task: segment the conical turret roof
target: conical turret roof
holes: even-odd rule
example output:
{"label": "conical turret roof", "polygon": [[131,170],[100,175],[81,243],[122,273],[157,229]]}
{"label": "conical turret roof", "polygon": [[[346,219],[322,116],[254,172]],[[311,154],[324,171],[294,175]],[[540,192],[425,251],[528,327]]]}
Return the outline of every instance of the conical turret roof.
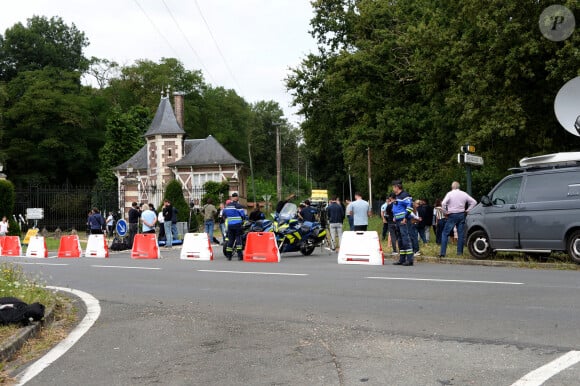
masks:
{"label": "conical turret roof", "polygon": [[147,137],[158,135],[173,135],[180,134],[184,136],[185,132],[178,124],[170,102],[168,97],[162,97],[154,118],[148,130],[144,136]]}

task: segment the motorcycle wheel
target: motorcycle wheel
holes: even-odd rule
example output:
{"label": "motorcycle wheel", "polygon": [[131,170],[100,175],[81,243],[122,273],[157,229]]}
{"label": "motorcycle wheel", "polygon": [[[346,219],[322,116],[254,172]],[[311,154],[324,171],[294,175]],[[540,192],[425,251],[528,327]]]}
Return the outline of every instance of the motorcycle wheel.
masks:
{"label": "motorcycle wheel", "polygon": [[315,249],[315,245],[313,242],[307,241],[301,244],[300,251],[304,256],[308,256],[312,254],[313,253]]}

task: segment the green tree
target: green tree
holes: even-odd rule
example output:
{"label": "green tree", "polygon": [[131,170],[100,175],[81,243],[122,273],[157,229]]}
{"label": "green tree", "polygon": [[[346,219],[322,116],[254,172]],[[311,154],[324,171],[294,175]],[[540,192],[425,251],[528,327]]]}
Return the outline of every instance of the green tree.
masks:
{"label": "green tree", "polygon": [[184,197],[183,190],[182,186],[180,182],[176,180],[172,180],[166,185],[165,190],[165,195],[164,199],[168,199],[171,203],[178,211],[177,216],[179,222],[187,222],[189,218],[189,207]]}
{"label": "green tree", "polygon": [[20,231],[19,224],[15,221],[13,219],[15,199],[15,189],[13,184],[9,180],[0,180],[0,219],[5,216],[7,217],[9,224],[9,235],[19,235]]}
{"label": "green tree", "polygon": [[6,30],[4,36],[0,36],[0,80],[9,81],[22,72],[40,70],[46,67],[53,67],[77,73],[77,80],[79,80],[81,73],[88,68],[88,61],[83,55],[83,49],[89,44],[83,32],[79,31],[74,24],[67,26],[60,17],[53,17],[49,19],[45,17],[35,16],[27,20],[26,26],[19,23]]}
{"label": "green tree", "polygon": [[149,112],[146,108],[138,106],[134,106],[126,112],[121,112],[119,108],[114,108],[110,114],[106,124],[105,143],[99,152],[100,168],[98,173],[99,183],[102,189],[108,189],[112,190],[116,189],[116,178],[113,172],[113,168],[126,161],[129,156],[135,154],[145,143],[143,135],[151,121]]}
{"label": "green tree", "polygon": [[[178,91],[183,92],[187,95],[199,92],[203,85],[203,78],[199,70],[187,70],[179,60],[174,58],[163,58],[157,63],[150,60],[138,60],[132,65],[120,68],[120,74],[106,79],[109,85],[104,91],[111,103],[118,106],[123,110],[127,110],[131,107],[137,105],[144,106],[154,113],[159,103],[160,95],[165,94],[168,88],[172,91]],[[103,67],[103,61],[96,60],[93,69],[101,78],[103,69],[110,67],[110,62],[105,62]]]}
{"label": "green tree", "polygon": [[88,97],[82,93],[77,81],[78,77],[76,73],[52,67],[47,67],[41,70],[21,72],[7,84],[7,91],[11,104],[6,107],[4,115],[4,134],[3,141],[6,146],[7,164],[15,184],[30,183],[92,183],[98,166],[98,149],[102,146],[103,140],[98,134],[100,128],[94,126]]}
{"label": "green tree", "polygon": [[[305,120],[301,126],[316,174],[319,178],[336,186],[348,168],[358,185],[365,186],[368,150],[372,156],[373,191],[387,192],[392,178],[400,178],[420,188],[421,194],[440,195],[447,191],[451,177],[463,176],[462,170],[456,161],[456,153],[465,141],[475,145],[486,161],[485,166],[474,173],[474,181],[488,188],[523,156],[577,148],[577,140],[558,128],[553,116],[553,97],[565,81],[578,74],[577,59],[580,55],[579,35],[574,35],[562,44],[549,41],[538,32],[537,17],[550,2],[491,1],[483,3],[472,0],[457,3],[420,0],[409,2],[379,2],[371,0],[321,0],[313,2],[312,34],[319,44],[319,52],[308,55],[286,80]],[[578,1],[564,2],[570,9],[577,9]]]}
{"label": "green tree", "polygon": [[[223,198],[228,198],[229,189],[229,185],[225,182],[220,183],[212,181],[207,181],[203,186],[205,193],[202,199],[202,205],[206,204],[208,198],[211,198],[213,202],[216,207],[223,201]],[[219,198],[222,197],[222,200]]]}

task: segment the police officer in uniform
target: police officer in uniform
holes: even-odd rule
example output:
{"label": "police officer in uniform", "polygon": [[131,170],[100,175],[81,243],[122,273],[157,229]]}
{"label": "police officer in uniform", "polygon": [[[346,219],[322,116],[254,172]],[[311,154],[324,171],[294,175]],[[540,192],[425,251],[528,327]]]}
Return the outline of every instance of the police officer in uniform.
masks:
{"label": "police officer in uniform", "polygon": [[230,203],[226,205],[223,211],[223,218],[224,216],[227,232],[227,237],[226,256],[228,260],[231,260],[233,255],[234,243],[235,242],[235,247],[239,260],[243,260],[242,241],[242,228],[243,222],[246,216],[242,206],[238,201],[239,200],[238,193],[234,192],[232,195],[232,199]]}

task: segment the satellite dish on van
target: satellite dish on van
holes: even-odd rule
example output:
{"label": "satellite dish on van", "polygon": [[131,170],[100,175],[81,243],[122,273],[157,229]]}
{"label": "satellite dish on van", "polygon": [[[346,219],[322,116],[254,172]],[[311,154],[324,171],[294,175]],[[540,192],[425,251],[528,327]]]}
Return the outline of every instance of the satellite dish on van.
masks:
{"label": "satellite dish on van", "polygon": [[580,136],[580,77],[576,77],[565,83],[557,93],[554,104],[554,109],[556,117],[565,130],[576,136]]}

